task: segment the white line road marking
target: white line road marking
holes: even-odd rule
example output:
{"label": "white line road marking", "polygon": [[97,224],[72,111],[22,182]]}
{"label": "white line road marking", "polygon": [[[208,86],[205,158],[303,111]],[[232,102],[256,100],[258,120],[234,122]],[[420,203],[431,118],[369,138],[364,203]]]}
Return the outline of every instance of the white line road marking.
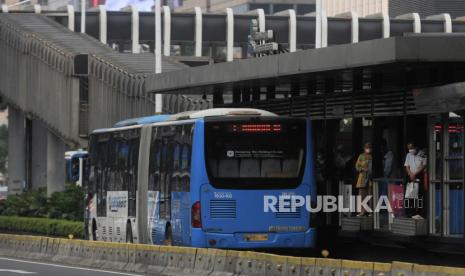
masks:
{"label": "white line road marking", "polygon": [[7,272],[21,274],[36,274],[36,272],[31,272],[20,270],[14,270],[4,269],[0,269],[0,272]]}
{"label": "white line road marking", "polygon": [[86,271],[101,272],[109,274],[119,275],[132,276],[144,276],[140,274],[134,274],[121,272],[117,272],[104,270],[88,268],[75,267],[71,266],[59,265],[58,264],[46,263],[30,261],[14,259],[8,258],[0,257],[0,260],[4,260],[9,261],[26,263],[33,264],[62,268],[73,269]]}

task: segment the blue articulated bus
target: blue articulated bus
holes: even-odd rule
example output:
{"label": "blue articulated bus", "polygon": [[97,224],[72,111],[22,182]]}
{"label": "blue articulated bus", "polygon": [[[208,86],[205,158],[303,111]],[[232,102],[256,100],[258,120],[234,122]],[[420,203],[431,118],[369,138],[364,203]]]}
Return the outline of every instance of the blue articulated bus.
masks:
{"label": "blue articulated bus", "polygon": [[284,212],[264,212],[264,196],[300,195],[305,196],[315,196],[315,187],[310,122],[304,119],[281,117],[267,111],[252,109],[212,109],[202,111],[186,112],[169,116],[163,115],[128,120],[118,123],[114,128],[97,130],[90,135],[89,154],[89,190],[93,196],[88,207],[91,212],[89,227],[90,236],[95,240],[220,248],[304,248],[313,247],[315,243],[315,229],[311,227],[310,215],[303,206]]}

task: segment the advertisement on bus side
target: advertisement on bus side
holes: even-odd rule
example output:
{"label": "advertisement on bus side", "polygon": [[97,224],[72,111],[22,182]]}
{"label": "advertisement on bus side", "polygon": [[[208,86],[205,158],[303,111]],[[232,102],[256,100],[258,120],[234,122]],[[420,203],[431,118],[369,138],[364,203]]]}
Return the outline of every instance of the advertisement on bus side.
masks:
{"label": "advertisement on bus side", "polygon": [[127,217],[128,215],[128,192],[126,191],[111,191],[107,192],[107,217],[111,217],[115,218],[120,217]]}

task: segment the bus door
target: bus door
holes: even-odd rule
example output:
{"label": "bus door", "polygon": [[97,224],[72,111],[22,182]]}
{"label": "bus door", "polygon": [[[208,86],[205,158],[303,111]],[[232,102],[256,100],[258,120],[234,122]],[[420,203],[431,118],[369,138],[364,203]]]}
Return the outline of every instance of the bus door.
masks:
{"label": "bus door", "polygon": [[148,231],[151,237],[151,241],[155,244],[160,244],[164,241],[165,216],[166,218],[165,209],[165,204],[164,197],[161,193],[165,190],[164,181],[164,163],[165,154],[162,136],[162,127],[153,127],[151,140],[149,168],[149,178],[148,189],[149,193],[148,214],[149,218],[148,225],[149,226]]}
{"label": "bus door", "polygon": [[185,126],[178,125],[176,126],[167,126],[157,127],[153,135],[152,144],[151,157],[149,190],[159,191],[158,204],[158,214],[152,215],[153,227],[152,240],[158,244],[164,243],[169,235],[172,240],[173,244],[188,244],[189,240],[190,214],[190,199],[189,194],[191,145],[192,133],[192,126],[185,131]]}
{"label": "bus door", "polygon": [[152,228],[148,230],[151,232],[152,242],[156,244],[163,244],[166,238],[167,225],[171,218],[171,189],[169,171],[170,164],[169,143],[171,138],[169,134],[170,126],[153,127],[151,147],[149,182],[149,190],[153,197],[153,204],[148,211],[150,219],[149,224]]}
{"label": "bus door", "polygon": [[161,158],[161,170],[160,201],[160,219],[169,222],[171,218],[172,192],[172,185],[171,181],[173,166],[173,145],[174,133],[172,130],[173,126],[163,126],[161,134],[162,141]]}

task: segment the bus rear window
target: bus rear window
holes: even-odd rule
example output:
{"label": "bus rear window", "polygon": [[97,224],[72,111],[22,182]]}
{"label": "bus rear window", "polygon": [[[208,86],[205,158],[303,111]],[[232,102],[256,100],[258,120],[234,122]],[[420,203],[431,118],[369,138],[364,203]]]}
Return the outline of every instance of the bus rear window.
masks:
{"label": "bus rear window", "polygon": [[301,181],[305,164],[306,138],[306,127],[305,120],[295,119],[276,119],[267,121],[225,121],[219,122],[213,121],[205,123],[205,143],[206,163],[210,181],[213,186],[220,188],[259,189],[280,188],[292,188],[298,186]]}

